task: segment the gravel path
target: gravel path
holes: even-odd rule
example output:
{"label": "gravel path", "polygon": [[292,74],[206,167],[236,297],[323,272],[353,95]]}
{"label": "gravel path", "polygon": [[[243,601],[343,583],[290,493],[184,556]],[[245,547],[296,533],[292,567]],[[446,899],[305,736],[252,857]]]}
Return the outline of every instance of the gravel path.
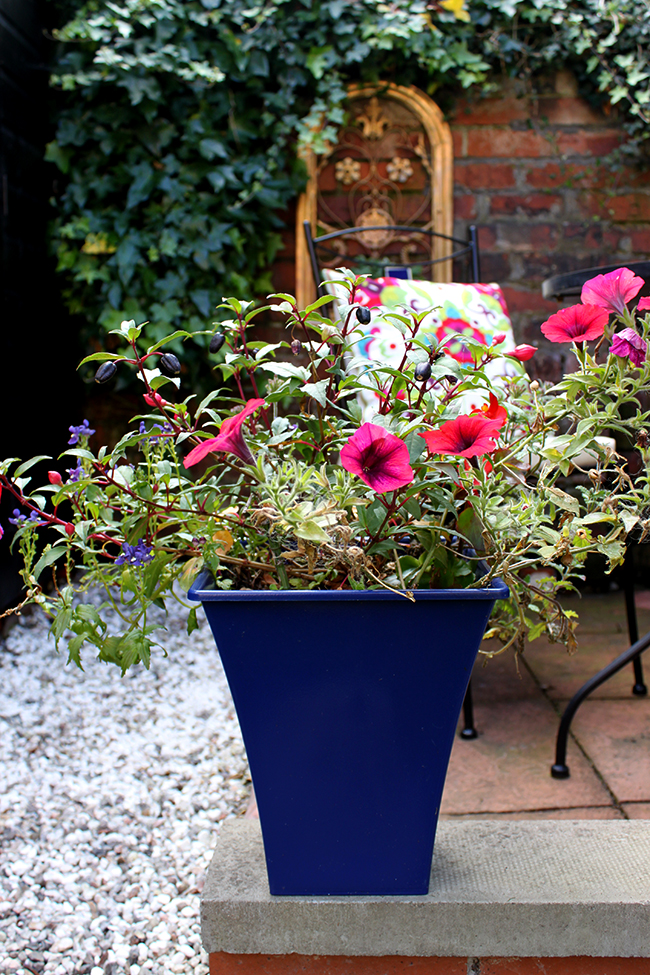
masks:
{"label": "gravel path", "polygon": [[232,702],[206,621],[189,639],[180,615],[171,615],[164,641],[170,657],[157,653],[148,672],[140,668],[122,679],[117,668],[96,662],[87,650],[83,673],[65,663],[64,651],[57,656],[42,616],[22,618],[0,647],[0,972],[94,975],[161,975],[168,972],[207,974],[207,957],[200,946],[199,895],[221,820],[244,812],[250,791],[247,763]]}

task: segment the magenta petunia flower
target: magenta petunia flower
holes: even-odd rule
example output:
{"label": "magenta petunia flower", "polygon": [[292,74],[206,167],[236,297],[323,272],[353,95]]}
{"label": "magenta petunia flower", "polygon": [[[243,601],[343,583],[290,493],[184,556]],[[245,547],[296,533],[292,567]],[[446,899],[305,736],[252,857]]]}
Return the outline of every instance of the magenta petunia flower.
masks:
{"label": "magenta petunia flower", "polygon": [[608,313],[602,308],[592,304],[581,304],[562,309],[551,316],[541,327],[541,332],[552,342],[582,342],[591,340],[601,336],[608,321]]}
{"label": "magenta petunia flower", "polygon": [[642,297],[639,301],[636,308],[637,312],[646,311],[650,310],[650,297]]}
{"label": "magenta petunia flower", "polygon": [[479,414],[459,415],[456,419],[445,422],[437,431],[430,431],[420,434],[425,440],[431,454],[452,454],[463,457],[480,456],[493,451],[496,447],[494,440],[503,422],[501,418],[495,419],[489,419]]}
{"label": "magenta petunia flower", "polygon": [[639,291],[644,284],[644,280],[628,268],[623,267],[609,273],[598,275],[586,282],[583,286],[580,300],[585,304],[597,305],[610,313],[621,314],[626,310],[626,304],[637,295]]}
{"label": "magenta petunia flower", "polygon": [[218,437],[204,441],[192,450],[184,460],[184,465],[187,469],[199,462],[210,452],[226,452],[234,454],[245,463],[252,464],[254,460],[253,456],[243,437],[242,426],[245,420],[262,406],[266,405],[264,399],[254,399],[247,401],[244,407],[238,414],[223,421]]}
{"label": "magenta petunia flower", "polygon": [[639,334],[632,328],[626,328],[613,336],[610,348],[611,353],[622,358],[629,358],[633,365],[639,366],[646,360],[647,348],[647,344]]}
{"label": "magenta petunia flower", "polygon": [[408,448],[405,442],[382,427],[371,423],[364,423],[346,443],[340,452],[340,462],[345,469],[358,476],[378,494],[401,487],[411,482],[415,475],[410,465]]}

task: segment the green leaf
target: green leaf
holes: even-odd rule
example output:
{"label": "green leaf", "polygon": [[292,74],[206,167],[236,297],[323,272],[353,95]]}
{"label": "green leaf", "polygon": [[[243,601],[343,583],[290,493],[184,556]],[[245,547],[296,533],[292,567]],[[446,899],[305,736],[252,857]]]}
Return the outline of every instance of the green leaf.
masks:
{"label": "green leaf", "polygon": [[550,486],[547,490],[553,502],[559,507],[576,515],[579,515],[580,508],[578,500],[572,497],[559,489]]}
{"label": "green leaf", "polygon": [[97,352],[83,358],[79,364],[78,368],[82,365],[92,361],[107,361],[111,360],[115,361],[124,359],[124,355],[120,355],[115,353],[105,352]]}
{"label": "green leaf", "polygon": [[326,395],[327,389],[329,384],[329,380],[321,380],[316,383],[305,383],[301,388],[302,391],[315,400],[323,407],[325,407],[327,402]]}
{"label": "green leaf", "polygon": [[318,543],[328,543],[330,539],[326,532],[312,519],[307,519],[300,524],[295,530],[295,535],[300,538]]}
{"label": "green leaf", "polygon": [[416,463],[419,458],[426,448],[426,443],[422,436],[417,431],[412,431],[403,439],[406,444],[409,452],[409,462],[412,464]]}
{"label": "green leaf", "polygon": [[38,579],[44,568],[53,564],[61,557],[65,554],[67,550],[65,546],[52,547],[48,544],[45,549],[43,554],[35,565],[33,572],[34,577],[38,580]]}
{"label": "green leaf", "polygon": [[13,477],[16,478],[21,476],[38,463],[45,460],[51,460],[52,458],[48,455],[38,455],[21,464],[13,473]]}
{"label": "green leaf", "polygon": [[187,622],[187,630],[188,636],[195,630],[199,629],[199,626],[197,618],[197,608],[192,608],[189,612]]}

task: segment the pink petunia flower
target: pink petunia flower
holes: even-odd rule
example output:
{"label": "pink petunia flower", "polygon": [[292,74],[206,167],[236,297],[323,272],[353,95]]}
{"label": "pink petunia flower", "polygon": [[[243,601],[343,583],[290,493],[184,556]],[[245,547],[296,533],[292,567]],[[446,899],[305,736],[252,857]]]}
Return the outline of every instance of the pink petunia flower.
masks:
{"label": "pink petunia flower", "polygon": [[494,440],[502,424],[501,419],[488,419],[478,414],[460,415],[456,418],[445,423],[436,431],[430,431],[420,434],[424,439],[431,454],[452,454],[463,457],[480,456],[493,451],[496,447]]}
{"label": "pink petunia flower", "polygon": [[264,399],[254,399],[247,401],[244,407],[238,414],[223,421],[218,437],[204,441],[192,450],[184,460],[184,465],[187,469],[199,462],[210,452],[226,452],[234,454],[245,463],[252,464],[254,460],[253,456],[243,437],[242,426],[245,420],[262,406],[266,405]]}
{"label": "pink petunia flower", "polygon": [[629,358],[633,365],[639,366],[645,361],[647,352],[647,344],[639,334],[632,328],[626,328],[613,336],[609,352],[622,358]]}
{"label": "pink petunia flower", "polygon": [[591,340],[601,336],[608,321],[608,313],[602,308],[592,304],[582,304],[563,309],[552,315],[541,327],[541,332],[552,342],[582,342]]}
{"label": "pink petunia flower", "polygon": [[645,311],[650,310],[650,297],[642,297],[639,301],[636,308],[637,312]]}
{"label": "pink petunia flower", "polygon": [[345,469],[358,476],[371,488],[378,493],[382,493],[399,488],[411,482],[415,476],[409,462],[409,451],[405,442],[382,427],[371,423],[364,423],[346,443],[340,452],[340,462]]}
{"label": "pink petunia flower", "polygon": [[597,305],[610,313],[621,314],[626,310],[626,304],[637,295],[644,283],[643,278],[636,276],[633,271],[624,267],[611,272],[598,275],[586,282],[583,286],[581,294],[581,301],[585,304]]}
{"label": "pink petunia flower", "polygon": [[519,361],[526,361],[532,358],[536,352],[537,348],[528,344],[521,344],[516,346],[514,350],[504,354]]}

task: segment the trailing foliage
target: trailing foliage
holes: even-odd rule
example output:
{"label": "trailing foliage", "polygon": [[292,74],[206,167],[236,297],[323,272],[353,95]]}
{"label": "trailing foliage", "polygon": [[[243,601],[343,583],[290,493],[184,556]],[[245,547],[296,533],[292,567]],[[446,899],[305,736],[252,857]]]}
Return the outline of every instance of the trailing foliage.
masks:
{"label": "trailing foliage", "polygon": [[440,99],[466,88],[489,88],[496,70],[529,77],[565,62],[578,72],[586,92],[628,105],[633,133],[648,119],[648,0],[472,0],[468,13],[460,0],[416,0],[391,4],[371,0],[90,0],[83,4],[65,0],[79,11],[56,35],[60,42],[52,81],[61,91],[57,132],[47,154],[65,176],[52,231],[69,308],[87,319],[89,342],[124,319],[148,320],[142,340],[151,344],[181,325],[195,333],[210,323],[223,293],[265,294],[272,290],[269,269],[281,245],[287,209],[304,184],[304,171],[296,152],[297,139],[319,145],[344,119],[344,94],[349,81],[381,79],[419,85]]}

